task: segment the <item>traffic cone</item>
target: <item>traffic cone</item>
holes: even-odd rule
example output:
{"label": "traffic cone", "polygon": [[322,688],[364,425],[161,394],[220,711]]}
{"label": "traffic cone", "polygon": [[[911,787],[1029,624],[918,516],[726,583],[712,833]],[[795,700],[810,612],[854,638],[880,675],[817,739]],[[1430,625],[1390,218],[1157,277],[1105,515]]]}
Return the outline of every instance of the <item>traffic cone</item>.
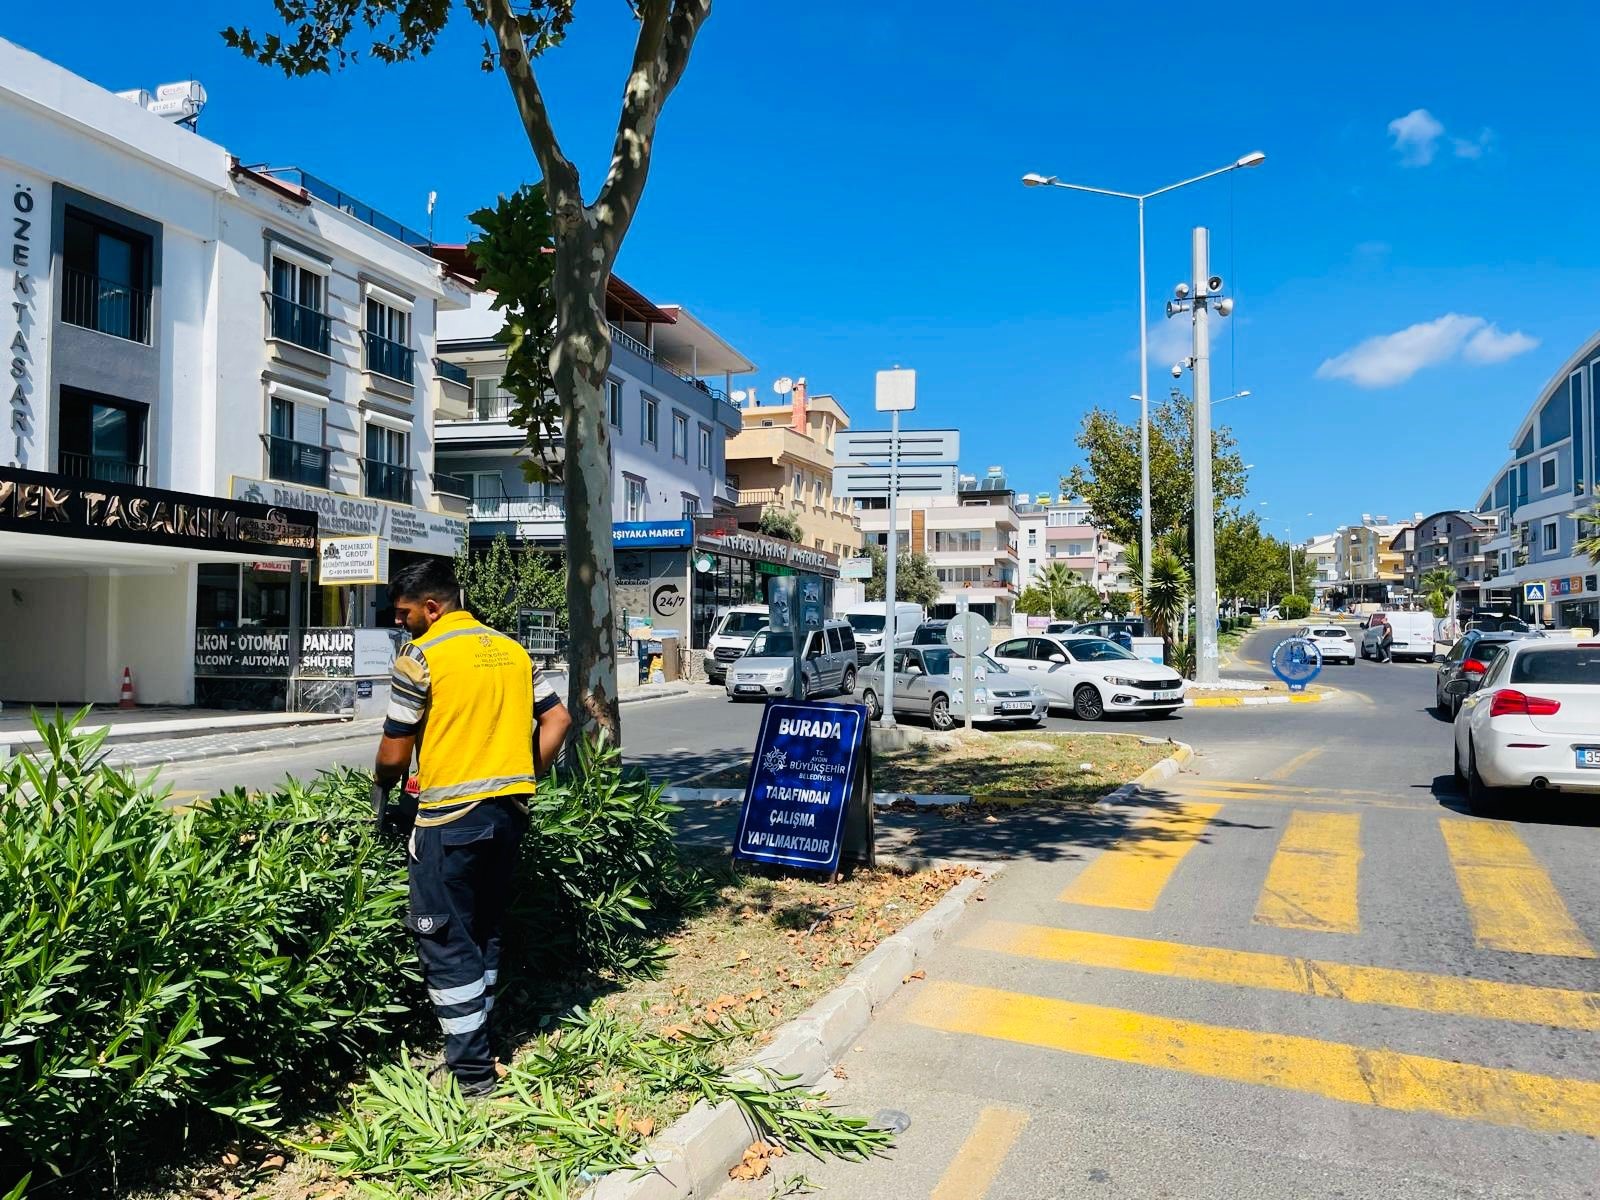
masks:
{"label": "traffic cone", "polygon": [[131,709],[135,707],[135,701],[134,690],[130,668],[125,665],[120,689],[119,708],[124,709]]}

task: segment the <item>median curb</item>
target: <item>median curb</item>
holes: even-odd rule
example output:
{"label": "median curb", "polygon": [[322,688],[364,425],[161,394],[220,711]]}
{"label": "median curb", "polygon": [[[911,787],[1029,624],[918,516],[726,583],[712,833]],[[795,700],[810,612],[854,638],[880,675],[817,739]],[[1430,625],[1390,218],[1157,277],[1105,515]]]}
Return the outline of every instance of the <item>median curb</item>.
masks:
{"label": "median curb", "polygon": [[1174,752],[1148,768],[1134,779],[1122,785],[1099,800],[1095,807],[1108,807],[1131,800],[1143,789],[1165,781],[1179,773],[1195,756],[1194,748],[1186,743],[1173,741]]}
{"label": "median curb", "polygon": [[[905,985],[945,938],[977,891],[995,879],[1004,867],[999,862],[910,858],[882,854],[878,863],[903,870],[961,865],[981,873],[960,882],[927,912],[867,954],[842,982],[797,1017],[774,1030],[767,1044],[730,1072],[731,1077],[761,1084],[813,1087],[830,1079],[834,1065],[871,1023],[874,1013]],[[705,1200],[728,1182],[728,1173],[759,1134],[732,1100],[712,1105],[702,1099],[633,1158],[633,1169],[623,1168],[604,1177],[583,1193],[583,1200]]]}
{"label": "median curb", "polygon": [[1184,699],[1184,706],[1200,708],[1223,707],[1270,706],[1281,705],[1321,703],[1330,693],[1322,692],[1255,697],[1208,697],[1188,698]]}

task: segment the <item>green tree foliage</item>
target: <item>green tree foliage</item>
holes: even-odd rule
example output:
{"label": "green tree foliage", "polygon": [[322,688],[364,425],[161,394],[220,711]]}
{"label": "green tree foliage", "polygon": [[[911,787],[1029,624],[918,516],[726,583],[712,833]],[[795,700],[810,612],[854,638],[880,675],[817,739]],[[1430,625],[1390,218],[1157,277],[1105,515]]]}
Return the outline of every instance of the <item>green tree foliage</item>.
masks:
{"label": "green tree foliage", "polygon": [[1019,595],[1015,605],[1016,610],[1031,616],[1044,616],[1048,617],[1053,615],[1050,596],[1043,588],[1036,584],[1029,584]]}
{"label": "green tree foliage", "polygon": [[[1095,408],[1085,415],[1076,442],[1085,460],[1060,480],[1062,490],[1080,496],[1088,504],[1096,527],[1112,540],[1131,547],[1139,545],[1141,504],[1138,417],[1125,423],[1109,410]],[[1151,409],[1150,434],[1152,532],[1156,535],[1191,524],[1193,507],[1192,402],[1183,398],[1164,401]],[[1214,428],[1213,485],[1217,510],[1223,510],[1246,495],[1246,474],[1230,428],[1220,424]]]}
{"label": "green tree foliage", "polygon": [[1105,597],[1105,607],[1111,614],[1114,619],[1123,619],[1131,612],[1133,607],[1132,598],[1128,593],[1117,591],[1110,591]]}
{"label": "green tree foliage", "polygon": [[1151,584],[1148,595],[1139,596],[1141,610],[1152,626],[1152,633],[1171,641],[1184,613],[1190,597],[1190,578],[1188,570],[1177,557],[1166,551],[1159,550],[1152,556],[1151,571]]}
{"label": "green tree foliage", "polygon": [[758,532],[767,536],[786,539],[792,542],[803,543],[804,535],[800,522],[794,514],[776,506],[768,506],[762,510],[757,526]]}
{"label": "green tree foliage", "polygon": [[[903,550],[896,559],[896,601],[914,603],[927,610],[937,603],[944,589],[926,555]],[[881,601],[885,599],[887,559],[883,547],[871,545],[867,552],[872,564],[872,576],[866,581],[865,594],[868,600]]]}
{"label": "green tree foliage", "polygon": [[1448,615],[1450,604],[1456,593],[1458,582],[1453,571],[1444,567],[1436,567],[1425,572],[1419,580],[1419,589],[1433,616],[1440,618]]}
{"label": "green tree foliage", "polygon": [[1100,595],[1092,586],[1080,582],[1069,588],[1064,596],[1062,606],[1062,615],[1073,621],[1085,621],[1099,616],[1104,606]]}
{"label": "green tree foliage", "polygon": [[1291,593],[1283,598],[1280,604],[1280,614],[1286,621],[1295,621],[1305,619],[1310,613],[1310,602],[1305,596],[1295,593]]}
{"label": "green tree foliage", "polygon": [[456,558],[456,572],[466,594],[468,607],[481,621],[510,634],[516,632],[519,611],[526,608],[553,611],[559,628],[567,628],[566,575],[564,562],[559,555],[525,547],[513,548],[505,534],[497,535],[487,550],[464,547]]}

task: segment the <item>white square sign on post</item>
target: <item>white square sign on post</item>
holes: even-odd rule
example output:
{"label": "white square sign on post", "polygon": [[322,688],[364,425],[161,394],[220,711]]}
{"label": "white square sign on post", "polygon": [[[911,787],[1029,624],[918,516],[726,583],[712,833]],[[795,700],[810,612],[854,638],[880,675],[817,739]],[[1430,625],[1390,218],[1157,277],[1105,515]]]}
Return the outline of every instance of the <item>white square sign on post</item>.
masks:
{"label": "white square sign on post", "polygon": [[915,369],[897,369],[877,371],[875,406],[878,411],[909,411],[915,407]]}

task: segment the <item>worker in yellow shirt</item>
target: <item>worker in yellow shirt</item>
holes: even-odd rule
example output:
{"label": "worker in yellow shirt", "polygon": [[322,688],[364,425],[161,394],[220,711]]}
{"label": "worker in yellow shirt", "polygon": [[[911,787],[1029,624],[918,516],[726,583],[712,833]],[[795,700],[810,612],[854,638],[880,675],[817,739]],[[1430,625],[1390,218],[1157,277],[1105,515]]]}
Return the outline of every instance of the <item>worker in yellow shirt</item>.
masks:
{"label": "worker in yellow shirt", "polygon": [[412,636],[393,664],[390,701],[375,765],[376,784],[387,791],[406,778],[415,752],[420,789],[408,847],[410,910],[406,924],[416,938],[427,988],[444,1034],[446,1065],[466,1095],[488,1095],[498,1084],[488,1022],[500,966],[500,928],[527,819],[525,802],[558,753],[571,725],[570,715],[549,684],[537,676],[528,654],[515,640],[478,622],[462,605],[461,587],[448,560],[430,559],[397,572],[389,588],[398,623]]}

